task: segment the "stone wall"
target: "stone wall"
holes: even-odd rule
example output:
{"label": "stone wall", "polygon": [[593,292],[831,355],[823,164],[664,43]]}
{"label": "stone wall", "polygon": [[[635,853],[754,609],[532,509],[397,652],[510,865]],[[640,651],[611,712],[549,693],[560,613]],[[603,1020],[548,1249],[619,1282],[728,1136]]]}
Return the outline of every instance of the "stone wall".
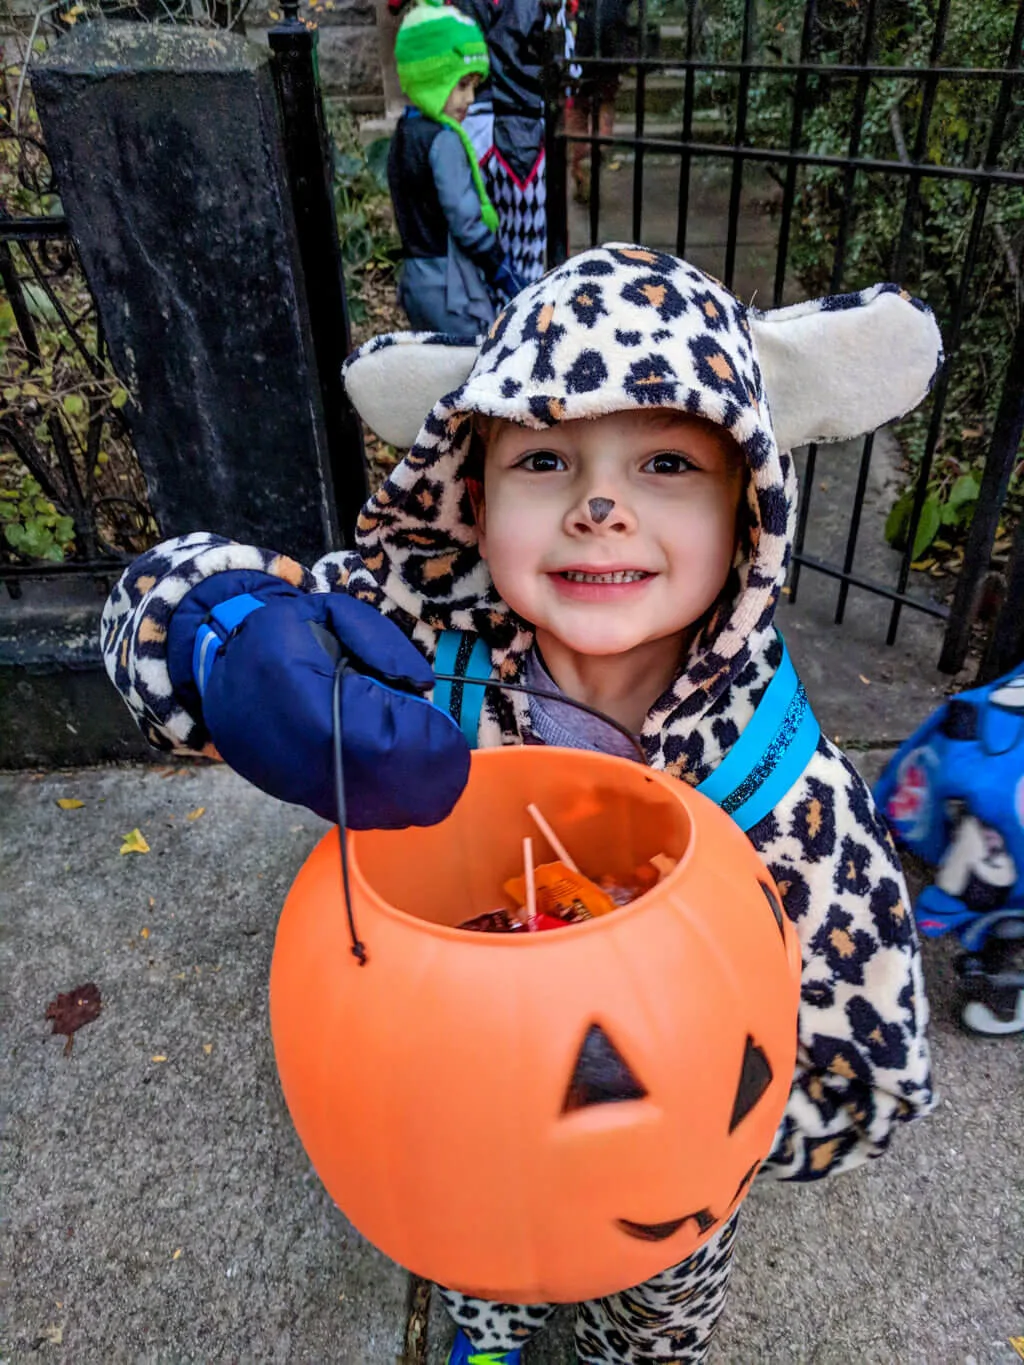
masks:
{"label": "stone wall", "polygon": [[[299,16],[315,21],[319,29],[319,67],[324,94],[333,97],[342,97],[354,113],[383,114],[385,102],[375,0],[314,0],[315,8],[303,0]],[[252,41],[265,42],[267,31],[280,13],[280,4],[272,0],[253,0],[244,17],[247,35]]]}
{"label": "stone wall", "polygon": [[[319,45],[320,72],[325,95],[342,98],[355,113],[377,116],[395,110],[396,101],[400,101],[392,54],[396,23],[387,12],[385,0],[311,0],[302,0],[300,15],[315,22],[320,30]],[[6,48],[3,63],[16,61],[21,55],[13,50],[18,36],[27,36],[42,0],[0,0],[0,52]],[[245,14],[244,30],[251,40],[265,44],[267,31],[281,11],[279,0],[253,0]],[[203,0],[191,0],[192,12],[203,12]],[[183,0],[167,0],[168,8],[175,8]],[[85,0],[91,10],[93,0]]]}

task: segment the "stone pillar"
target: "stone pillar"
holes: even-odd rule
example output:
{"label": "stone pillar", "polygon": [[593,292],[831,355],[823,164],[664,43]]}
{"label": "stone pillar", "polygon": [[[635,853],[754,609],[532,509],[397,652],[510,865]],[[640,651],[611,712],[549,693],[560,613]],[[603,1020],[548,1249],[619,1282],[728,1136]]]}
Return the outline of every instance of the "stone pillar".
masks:
{"label": "stone pillar", "polygon": [[162,535],[205,529],[285,551],[308,563],[339,541],[327,456],[323,414],[268,52],[227,32],[129,23],[89,23],[58,43],[34,71],[33,87],[65,211],[106,333],[115,369],[133,397],[126,412]]}
{"label": "stone pillar", "polygon": [[389,12],[386,0],[375,0],[376,16],[385,112],[388,118],[397,119],[401,114],[406,102],[399,82],[394,55],[394,47],[400,20]]}

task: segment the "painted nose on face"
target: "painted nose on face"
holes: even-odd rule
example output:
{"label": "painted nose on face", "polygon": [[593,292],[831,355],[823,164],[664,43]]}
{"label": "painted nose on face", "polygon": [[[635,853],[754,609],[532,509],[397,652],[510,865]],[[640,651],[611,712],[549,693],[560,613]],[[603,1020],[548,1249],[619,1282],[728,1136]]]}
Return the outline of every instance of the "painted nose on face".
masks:
{"label": "painted nose on face", "polygon": [[567,520],[567,530],[577,535],[619,533],[635,530],[635,519],[623,501],[603,496],[593,496],[580,501],[571,511]]}

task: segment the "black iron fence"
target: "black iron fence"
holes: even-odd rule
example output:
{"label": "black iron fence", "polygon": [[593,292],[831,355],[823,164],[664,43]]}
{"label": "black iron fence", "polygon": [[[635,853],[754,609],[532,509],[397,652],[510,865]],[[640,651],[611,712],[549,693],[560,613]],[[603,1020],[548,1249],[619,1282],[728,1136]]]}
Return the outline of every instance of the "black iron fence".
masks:
{"label": "black iron fence", "polygon": [[[842,622],[851,588],[888,602],[887,642],[894,643],[904,609],[946,620],[940,668],[953,673],[963,666],[970,646],[975,608],[1007,509],[1008,491],[1024,478],[1020,446],[1024,409],[1024,71],[1024,4],[920,0],[898,6],[877,0],[835,6],[826,0],[723,0],[711,8],[692,0],[654,10],[655,0],[640,0],[634,40],[613,51],[615,27],[605,26],[610,46],[591,53],[577,53],[572,71],[554,40],[546,78],[549,265],[609,237],[608,220],[629,221],[631,239],[686,255],[702,167],[726,168],[728,203],[720,217],[720,275],[734,288],[747,172],[761,166],[773,180],[774,266],[766,268],[760,296],[776,307],[811,293],[857,288],[881,278],[897,279],[932,304],[940,319],[948,355],[920,424],[909,439],[916,471],[886,530],[903,552],[890,584],[856,573],[855,562],[875,436],[865,439],[844,543],[834,560],[813,556],[805,547],[814,502],[816,447],[807,448],[789,594],[795,601],[804,569],[839,580],[836,622]],[[949,545],[962,559],[951,602],[915,590],[911,569],[948,526]],[[1012,599],[1024,570],[1014,559],[1002,614],[992,635],[989,666],[1007,665],[1022,636],[1017,619],[1024,602]],[[961,382],[970,363],[981,367],[981,399]],[[587,204],[569,241],[572,191]],[[632,177],[627,200],[621,175],[608,177],[631,159]],[[679,163],[666,188],[665,162]],[[653,191],[649,168],[660,167]]]}
{"label": "black iron fence", "polygon": [[[111,369],[95,307],[82,275],[66,221],[60,214],[11,215],[8,204],[0,206],[0,297],[4,327],[3,405],[0,409],[0,454],[7,476],[0,486],[0,575],[12,597],[18,597],[23,578],[78,572],[112,574],[153,537],[145,489],[121,410],[127,395]],[[55,195],[51,174],[40,145],[31,135],[16,138],[12,128],[8,172],[29,198],[44,203]]]}

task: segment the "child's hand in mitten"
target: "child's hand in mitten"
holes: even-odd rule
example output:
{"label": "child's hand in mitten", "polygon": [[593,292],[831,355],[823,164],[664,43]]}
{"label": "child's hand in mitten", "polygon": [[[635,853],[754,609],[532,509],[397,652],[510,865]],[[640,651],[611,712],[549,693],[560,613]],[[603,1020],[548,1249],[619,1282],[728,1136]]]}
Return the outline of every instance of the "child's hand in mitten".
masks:
{"label": "child's hand in mitten", "polygon": [[304,804],[331,821],[339,819],[335,787],[333,698],[336,667],[341,661],[340,714],[347,824],[354,828],[396,828],[437,823],[450,812],[465,785],[469,769],[469,749],[457,725],[423,696],[435,684],[427,660],[395,626],[367,604],[341,593],[306,594],[268,589],[265,602],[251,587],[242,595],[220,601],[204,614],[209,622],[196,628],[193,610],[173,617],[169,653],[180,659],[183,645],[173,632],[189,632],[194,680],[201,699],[203,720],[222,759],[255,785],[280,799]]}

